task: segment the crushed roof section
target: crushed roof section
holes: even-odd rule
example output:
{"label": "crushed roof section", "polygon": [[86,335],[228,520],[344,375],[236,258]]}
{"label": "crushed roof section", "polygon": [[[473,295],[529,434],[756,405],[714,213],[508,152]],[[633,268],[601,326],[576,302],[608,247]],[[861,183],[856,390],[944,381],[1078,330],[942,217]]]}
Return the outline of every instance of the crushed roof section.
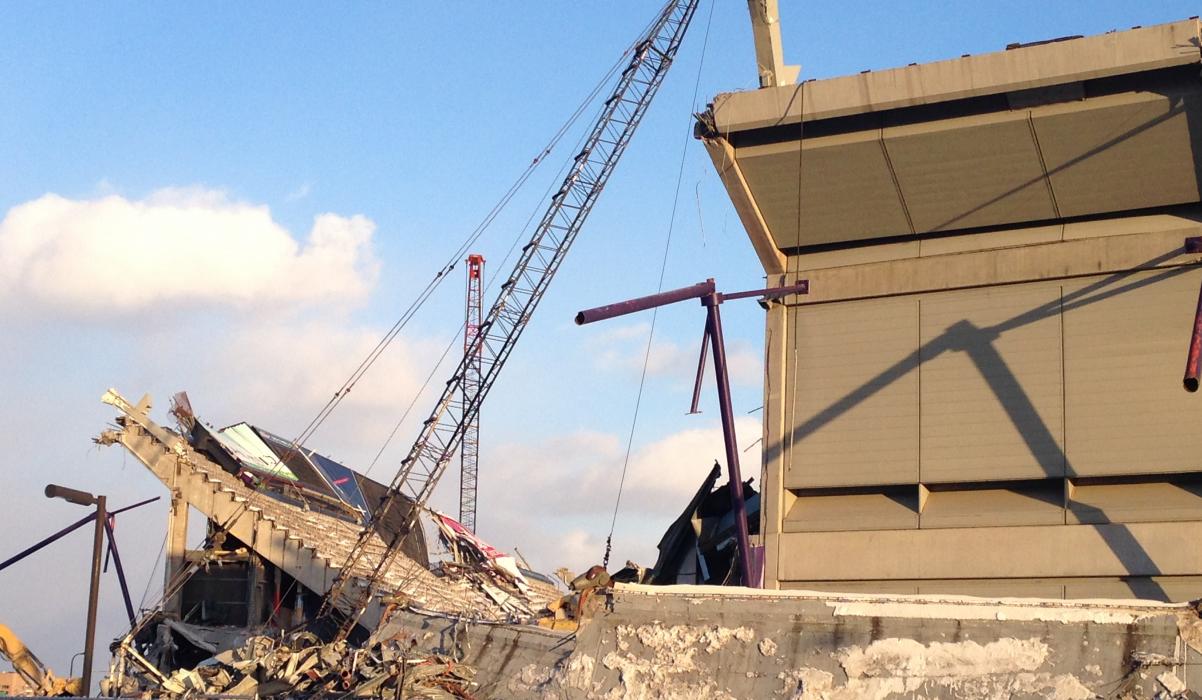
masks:
{"label": "crushed roof section", "polygon": [[[359,527],[340,518],[281,501],[246,486],[238,478],[192,448],[182,436],[155,423],[142,411],[111,391],[104,399],[126,414],[118,420],[119,430],[106,431],[97,441],[101,444],[122,444],[170,489],[178,489],[184,500],[214,522],[226,524],[226,529],[250,548],[316,592],[324,594],[348,558],[360,533]],[[487,620],[502,621],[511,618],[505,607],[467,580],[441,577],[400,552],[378,581],[377,592],[380,597],[400,595],[409,605],[430,611]],[[361,581],[366,580],[386,548],[379,536],[373,534],[371,545],[352,573]],[[364,623],[371,623],[370,616],[365,614]]]}

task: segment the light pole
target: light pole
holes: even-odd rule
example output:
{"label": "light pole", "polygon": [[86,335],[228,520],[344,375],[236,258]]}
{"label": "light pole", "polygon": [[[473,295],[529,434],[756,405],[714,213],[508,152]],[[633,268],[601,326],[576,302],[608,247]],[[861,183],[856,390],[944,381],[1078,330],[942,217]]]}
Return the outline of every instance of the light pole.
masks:
{"label": "light pole", "polygon": [[45,487],[45,495],[49,498],[60,498],[79,505],[96,507],[94,537],[88,607],[85,637],[84,657],[81,681],[81,686],[85,696],[90,694],[99,588],[99,581],[101,566],[101,553],[104,541],[104,527],[107,516],[106,509],[106,497],[102,495],[96,496],[86,492],[51,484]]}

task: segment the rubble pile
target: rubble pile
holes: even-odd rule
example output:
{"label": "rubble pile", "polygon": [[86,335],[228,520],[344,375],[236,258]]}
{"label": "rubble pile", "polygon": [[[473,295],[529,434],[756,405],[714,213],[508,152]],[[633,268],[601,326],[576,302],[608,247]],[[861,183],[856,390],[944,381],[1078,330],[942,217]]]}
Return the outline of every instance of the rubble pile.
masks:
{"label": "rubble pile", "polygon": [[444,514],[431,511],[442,543],[452,555],[452,560],[439,563],[439,571],[447,580],[468,582],[482,592],[505,613],[510,621],[527,621],[536,615],[536,611],[559,597],[560,593],[550,581],[542,582],[528,578],[519,567],[515,558],[500,551],[478,537],[455,520]]}
{"label": "rubble pile", "polygon": [[438,699],[471,698],[475,669],[445,657],[414,654],[411,647],[399,639],[373,640],[361,648],[342,641],[324,644],[313,634],[301,632],[282,639],[265,636],[251,637],[242,647],[222,652],[190,669],[179,669],[160,682],[157,688],[134,690],[152,697],[174,698],[192,695],[220,695],[272,698],[337,695],[341,697],[398,697]]}

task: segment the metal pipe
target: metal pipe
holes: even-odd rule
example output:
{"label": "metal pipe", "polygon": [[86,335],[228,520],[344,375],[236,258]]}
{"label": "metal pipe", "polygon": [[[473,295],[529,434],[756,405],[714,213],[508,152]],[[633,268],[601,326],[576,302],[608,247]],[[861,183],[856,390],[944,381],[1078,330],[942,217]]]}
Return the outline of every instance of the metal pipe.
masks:
{"label": "metal pipe", "polygon": [[115,510],[109,511],[107,515],[114,516],[125,512],[159,500],[162,497],[156,496]]}
{"label": "metal pipe", "polygon": [[[90,696],[93,663],[101,563],[106,517],[106,496],[95,496],[96,511],[95,515],[96,523],[94,535],[91,575],[85,638],[84,660],[81,681],[84,696]],[[47,487],[47,494],[50,495],[50,487]]]}
{"label": "metal pipe", "polygon": [[765,299],[776,299],[793,294],[808,294],[808,280],[801,280],[793,285],[732,293],[728,294],[721,294],[722,300],[734,300],[752,297],[761,297]]}
{"label": "metal pipe", "polygon": [[695,414],[699,413],[699,402],[710,337],[710,327],[708,317],[705,328],[702,341],[697,371],[695,379],[694,390],[690,407],[689,414]]}
{"label": "metal pipe", "polygon": [[112,524],[106,516],[104,524],[105,530],[107,534],[108,552],[111,556],[115,567],[124,603],[131,627],[136,625],[136,618],[125,574],[116,544]]}
{"label": "metal pipe", "polygon": [[[95,513],[91,513],[74,523],[51,535],[6,560],[0,563],[0,571],[22,560],[93,520]],[[160,497],[154,497],[111,512],[110,514],[115,515],[136,508],[154,501],[158,501]]]}
{"label": "metal pipe", "polygon": [[1200,288],[1199,295],[1187,357],[1187,361],[1183,381],[1184,389],[1189,392],[1196,392],[1199,388],[1200,359],[1202,359],[1202,288]]}
{"label": "metal pipe", "polygon": [[758,583],[752,577],[750,555],[750,542],[745,503],[743,498],[742,483],[733,412],[731,403],[729,379],[719,307],[722,302],[721,296],[713,292],[702,298],[702,304],[707,307],[709,334],[713,351],[717,387],[727,462],[730,498],[736,524],[738,551],[742,586],[758,587]]}
{"label": "metal pipe", "polygon": [[700,298],[715,291],[714,281],[711,277],[705,282],[677,289],[615,303],[586,310],[579,312],[575,318],[575,324],[581,325],[625,315],[689,299]]}
{"label": "metal pipe", "polygon": [[18,562],[67,535],[91,521],[95,518],[95,512],[90,514],[13,556],[1,563],[0,564],[0,571]]}

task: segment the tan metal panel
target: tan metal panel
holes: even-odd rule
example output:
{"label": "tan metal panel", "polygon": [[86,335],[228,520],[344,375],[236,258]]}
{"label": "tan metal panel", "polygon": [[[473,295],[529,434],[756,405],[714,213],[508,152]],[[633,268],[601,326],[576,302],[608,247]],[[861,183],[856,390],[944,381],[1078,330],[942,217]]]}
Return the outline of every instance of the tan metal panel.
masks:
{"label": "tan metal panel", "polygon": [[876,581],[842,582],[814,581],[788,581],[781,583],[780,588],[784,590],[802,590],[835,593],[868,593],[914,595],[918,593],[918,585],[912,582]]}
{"label": "tan metal panel", "polygon": [[920,308],[923,361],[921,369],[921,480],[926,483],[1060,477],[1064,475],[1063,437],[1064,433],[1062,362],[1059,283],[955,291],[923,296]]}
{"label": "tan metal panel", "polygon": [[1197,397],[1182,390],[1181,379],[1202,270],[1191,268],[1076,280],[1064,284],[1064,331],[1067,456],[1070,475],[1136,474],[1202,470],[1202,406]]}
{"label": "tan metal panel", "polygon": [[1033,108],[1032,117],[1061,215],[1071,216],[1142,208],[1199,201],[1194,146],[1202,136],[1202,127],[1190,124],[1202,108],[1202,97],[1197,93],[1167,95],[1145,92],[1098,97],[1083,102]]}
{"label": "tan metal panel", "polygon": [[998,579],[996,580],[944,580],[919,582],[918,593],[924,595],[961,595],[993,598],[1002,597],[1065,598],[1065,586],[1061,583],[1044,580],[1016,580]]}
{"label": "tan metal panel", "polygon": [[1134,235],[1119,235],[939,256],[934,256],[822,269],[799,269],[790,259],[790,269],[796,271],[796,278],[810,280],[810,290],[804,299],[808,303],[824,302],[1025,282],[1197,263],[1202,255],[1185,253],[1182,247],[1183,237],[1202,234],[1202,226],[1174,231],[1158,231]]}
{"label": "tan metal panel", "polygon": [[1191,520],[1202,520],[1202,483],[1197,481],[1176,483],[1164,481],[1140,483],[1122,483],[1079,485],[1072,489],[1068,514],[1069,522],[1089,523]]}
{"label": "tan metal panel", "polygon": [[969,252],[1058,242],[1063,239],[1064,224],[1031,226],[1001,230],[920,239],[920,257]]}
{"label": "tan metal panel", "polygon": [[[788,308],[775,303],[766,311],[765,347],[764,398],[762,437],[760,532],[764,536],[780,532],[782,519],[788,508],[786,500],[789,493],[783,486],[783,454],[778,436],[782,434],[786,425],[784,398],[785,394],[785,349],[790,341],[786,330],[789,318]],[[776,564],[775,550],[765,547],[765,571]]]}
{"label": "tan metal panel", "polygon": [[889,492],[855,493],[820,495],[801,495],[796,498],[784,519],[783,532],[897,529],[917,528],[919,524],[917,505],[917,489],[913,487],[902,487],[907,489],[907,493]]}
{"label": "tan metal panel", "polygon": [[1065,519],[1063,503],[1063,481],[1056,480],[1035,488],[989,488],[948,491],[931,491],[920,518],[920,528],[949,528],[1063,524]]}
{"label": "tan metal panel", "polygon": [[915,258],[921,255],[923,241],[915,239],[898,239],[892,242],[816,251],[788,257],[791,269],[814,269],[866,264]]}
{"label": "tan metal panel", "polygon": [[1056,213],[1025,112],[1005,112],[888,128],[884,129],[884,142],[916,232],[944,231],[1016,222],[1053,219]]}
{"label": "tan metal panel", "polygon": [[1202,577],[1194,576],[1173,576],[1171,577],[1140,577],[1132,579],[1079,579],[1066,582],[1066,598],[1118,599],[1137,599],[1141,598],[1162,599],[1172,602],[1184,602],[1196,600],[1202,596]]}
{"label": "tan metal panel", "polygon": [[[777,244],[783,248],[911,233],[879,140],[879,131],[872,131],[805,139],[800,158],[798,152],[798,141],[736,148],[739,166]],[[799,171],[803,174],[799,189]]]}
{"label": "tan metal panel", "polygon": [[1182,237],[1197,235],[1199,224],[1202,220],[1202,207],[1195,204],[1181,206],[1170,209],[1168,213],[1142,215],[1138,214],[1118,217],[1065,222],[1063,226],[1063,239],[1068,240],[1173,231]]}
{"label": "tan metal panel", "polygon": [[793,406],[787,424],[792,426],[783,437],[786,453],[786,488],[879,484],[916,483],[918,474],[918,303],[914,297],[824,306],[791,307],[795,349],[789,348],[786,400]]}
{"label": "tan metal panel", "polygon": [[1180,602],[1195,600],[1202,596],[1202,576],[1161,576],[1124,579],[1115,577],[1012,579],[980,579],[829,581],[781,581],[780,588],[786,590],[809,590],[821,592],[945,595],[970,595],[985,598],[1033,597],[1048,598],[1132,600],[1145,596],[1152,598],[1155,594],[1164,593],[1169,601]]}
{"label": "tan metal panel", "polygon": [[811,533],[787,533],[780,535],[779,580],[953,579],[963,577],[967,573],[977,578],[1028,578],[1106,576],[1195,575],[1202,573],[1202,549],[1191,545],[1202,537],[1202,522],[1190,522],[1081,525]]}

